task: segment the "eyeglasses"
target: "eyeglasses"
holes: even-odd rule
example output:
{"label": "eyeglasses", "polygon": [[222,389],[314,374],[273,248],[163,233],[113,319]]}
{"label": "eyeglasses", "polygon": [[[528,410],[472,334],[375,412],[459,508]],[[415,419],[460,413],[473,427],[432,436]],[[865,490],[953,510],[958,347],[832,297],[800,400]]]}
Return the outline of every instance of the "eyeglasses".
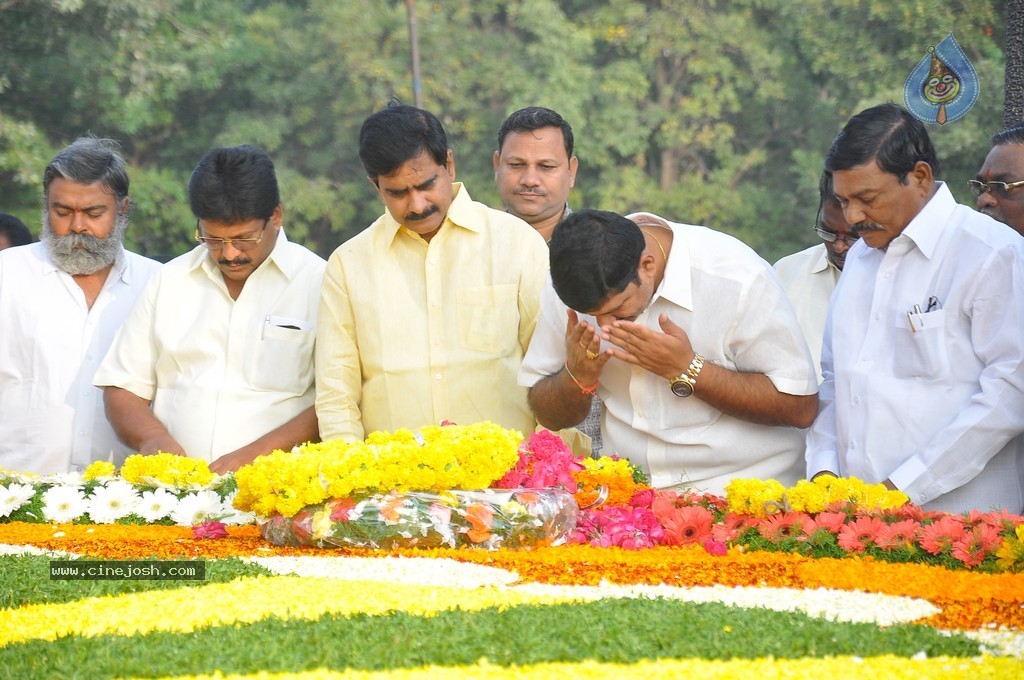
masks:
{"label": "eyeglasses", "polygon": [[[834,243],[840,239],[838,234],[819,227],[815,227],[815,230],[818,236],[823,240],[829,243]],[[851,232],[842,239],[848,247],[851,247],[860,239],[860,235]]]}
{"label": "eyeglasses", "polygon": [[987,192],[991,192],[996,196],[1002,198],[1006,198],[1009,190],[1022,186],[1024,186],[1024,180],[1010,183],[1003,182],[999,181],[983,182],[976,180],[968,180],[968,185],[972,193],[975,197],[979,197]]}
{"label": "eyeglasses", "polygon": [[230,244],[236,249],[240,251],[245,251],[253,249],[261,243],[266,227],[269,222],[269,218],[265,220],[258,237],[227,239],[208,237],[201,235],[200,228],[200,223],[197,218],[196,230],[194,238],[198,242],[203,243],[208,249],[221,249]]}

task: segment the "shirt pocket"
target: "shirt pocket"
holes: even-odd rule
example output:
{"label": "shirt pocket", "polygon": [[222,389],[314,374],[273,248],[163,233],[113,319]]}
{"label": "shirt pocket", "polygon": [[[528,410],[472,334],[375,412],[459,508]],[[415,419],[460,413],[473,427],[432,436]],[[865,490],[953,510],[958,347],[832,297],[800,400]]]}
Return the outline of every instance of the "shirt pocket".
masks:
{"label": "shirt pocket", "polygon": [[256,390],[278,392],[298,396],[304,394],[313,383],[313,353],[315,338],[315,330],[309,322],[297,322],[283,323],[278,316],[265,321],[252,353],[252,360],[247,363],[249,384]]}
{"label": "shirt pocket", "polygon": [[500,285],[462,288],[457,291],[457,319],[460,344],[464,349],[502,356],[509,354],[518,341],[518,288],[514,283]]}
{"label": "shirt pocket", "polygon": [[940,379],[948,375],[949,367],[946,334],[945,309],[940,309],[926,313],[913,313],[903,316],[896,321],[895,344],[893,358],[893,375],[902,378],[917,378]]}

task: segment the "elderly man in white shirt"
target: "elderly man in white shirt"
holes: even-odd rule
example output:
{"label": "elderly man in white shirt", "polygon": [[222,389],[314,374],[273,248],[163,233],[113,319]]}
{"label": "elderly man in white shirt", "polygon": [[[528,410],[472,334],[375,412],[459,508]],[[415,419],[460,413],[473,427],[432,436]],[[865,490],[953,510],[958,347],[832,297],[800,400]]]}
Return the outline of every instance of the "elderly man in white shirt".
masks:
{"label": "elderly man in white shirt", "polygon": [[1003,225],[956,202],[944,183],[933,181],[939,164],[924,125],[899,106],[888,104],[865,110],[850,120],[833,144],[825,163],[848,220],[862,238],[849,254],[833,300],[825,333],[820,414],[808,435],[807,474],[838,473],[897,488],[926,509],[953,512],[999,508],[1018,514],[1024,509],[1024,453],[1020,434],[1024,427],[1024,240]]}
{"label": "elderly man in white shirt", "polygon": [[773,267],[795,310],[817,370],[819,383],[822,379],[820,364],[822,343],[829,302],[842,270],[848,250],[860,238],[851,229],[833,192],[831,175],[823,173],[819,185],[819,205],[814,226],[815,233],[823,242],[794,254],[781,258]]}
{"label": "elderly man in white shirt", "polygon": [[122,461],[129,449],[120,443],[104,415],[101,391],[92,386],[92,378],[104,353],[150,276],[160,267],[158,263],[125,250],[122,245],[130,214],[129,181],[125,164],[112,141],[84,136],[58,153],[43,172],[44,198],[41,242],[4,250],[0,255],[0,468],[43,474],[81,471],[95,460]]}
{"label": "elderly man in white shirt", "polygon": [[564,218],[551,239],[551,277],[542,296],[540,318],[520,373],[520,383],[531,387],[530,403],[541,424],[554,430],[575,425],[587,414],[592,394],[599,394],[605,405],[601,426],[606,452],[629,458],[649,473],[655,487],[684,486],[718,494],[735,477],[774,478],[787,485],[800,478],[804,431],[817,411],[817,382],[809,353],[790,304],[767,263],[736,239],[703,227],[673,223],[645,212],[624,218],[608,211],[583,210]]}
{"label": "elderly man in white shirt", "polygon": [[244,146],[211,150],[200,162],[189,181],[189,200],[197,221],[196,238],[202,245],[168,263],[146,289],[96,375],[95,384],[105,388],[106,413],[123,441],[143,453],[168,452],[206,459],[217,472],[231,471],[265,453],[319,439],[314,403],[313,353],[317,310],[325,261],[301,246],[287,241],[282,230],[283,212],[273,163],[261,149]]}

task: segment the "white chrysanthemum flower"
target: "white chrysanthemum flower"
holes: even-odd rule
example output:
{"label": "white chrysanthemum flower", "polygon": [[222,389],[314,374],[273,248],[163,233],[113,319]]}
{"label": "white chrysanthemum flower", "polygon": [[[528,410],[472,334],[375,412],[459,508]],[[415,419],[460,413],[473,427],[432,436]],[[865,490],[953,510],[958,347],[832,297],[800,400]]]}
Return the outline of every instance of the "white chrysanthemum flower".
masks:
{"label": "white chrysanthemum flower", "polygon": [[92,521],[97,524],[110,524],[136,511],[140,496],[131,484],[122,480],[116,480],[95,488],[88,500],[88,512]]}
{"label": "white chrysanthemum flower", "polygon": [[135,512],[149,522],[155,522],[168,517],[175,508],[178,502],[177,498],[165,489],[148,490],[142,493],[137,507]]}
{"label": "white chrysanthemum flower", "polygon": [[35,494],[34,486],[12,483],[5,487],[0,487],[0,517],[6,517],[30,501]]}
{"label": "white chrysanthemum flower", "polygon": [[74,486],[62,486],[53,486],[45,491],[43,497],[43,514],[45,519],[52,522],[61,523],[70,522],[82,515],[87,510],[87,503],[83,489]]}
{"label": "white chrysanthemum flower", "polygon": [[214,491],[204,490],[188,494],[179,500],[170,517],[179,526],[192,526],[205,523],[216,517],[221,507],[220,499]]}

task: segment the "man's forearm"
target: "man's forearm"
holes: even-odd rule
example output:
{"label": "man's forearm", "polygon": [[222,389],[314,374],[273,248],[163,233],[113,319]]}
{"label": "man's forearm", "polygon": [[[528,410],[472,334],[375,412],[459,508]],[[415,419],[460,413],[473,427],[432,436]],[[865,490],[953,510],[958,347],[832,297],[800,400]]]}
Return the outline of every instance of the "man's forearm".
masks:
{"label": "man's forearm", "polygon": [[806,428],[812,424],[818,409],[818,395],[793,395],[779,392],[769,378],[763,374],[738,372],[708,362],[704,365],[698,380],[694,395],[710,405],[725,413],[745,421],[767,425]]}
{"label": "man's forearm", "polygon": [[213,471],[221,473],[238,468],[255,460],[258,456],[268,454],[278,449],[287,451],[297,445],[320,440],[317,419],[314,407],[310,406],[290,420],[247,445],[217,459],[211,467]]}
{"label": "man's forearm", "polygon": [[145,454],[161,452],[187,454],[152,412],[149,401],[127,390],[118,387],[108,386],[104,388],[104,404],[106,416],[121,441],[131,448]]}
{"label": "man's forearm", "polygon": [[557,373],[541,379],[530,389],[528,397],[529,403],[539,423],[548,429],[557,430],[576,426],[585,419],[591,406],[592,396],[584,393],[563,369]]}

